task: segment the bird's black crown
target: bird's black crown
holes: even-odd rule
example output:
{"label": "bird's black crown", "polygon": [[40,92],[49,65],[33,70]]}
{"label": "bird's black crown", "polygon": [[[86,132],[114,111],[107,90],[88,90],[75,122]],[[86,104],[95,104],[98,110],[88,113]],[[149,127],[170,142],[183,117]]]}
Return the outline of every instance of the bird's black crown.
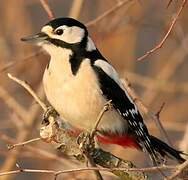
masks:
{"label": "bird's black crown", "polygon": [[54,29],[59,28],[57,27],[65,25],[70,27],[72,26],[76,26],[79,27],[83,29],[87,32],[87,29],[85,25],[78,21],[72,18],[66,17],[62,17],[64,18],[57,18],[53,20],[50,21],[46,24],[44,25],[49,25]]}

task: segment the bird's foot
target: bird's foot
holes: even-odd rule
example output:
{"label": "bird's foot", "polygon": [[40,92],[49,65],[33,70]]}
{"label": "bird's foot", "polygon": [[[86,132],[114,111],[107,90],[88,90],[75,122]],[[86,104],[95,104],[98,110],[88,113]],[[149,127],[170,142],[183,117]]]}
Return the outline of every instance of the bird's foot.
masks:
{"label": "bird's foot", "polygon": [[80,134],[77,139],[77,143],[79,144],[79,147],[81,151],[83,154],[87,153],[92,152],[92,151],[95,147],[95,141],[93,137],[90,132],[84,132]]}
{"label": "bird's foot", "polygon": [[59,116],[58,112],[51,106],[50,105],[44,113],[43,112],[42,123],[44,125],[48,125],[49,123],[49,117],[51,116],[55,118]]}

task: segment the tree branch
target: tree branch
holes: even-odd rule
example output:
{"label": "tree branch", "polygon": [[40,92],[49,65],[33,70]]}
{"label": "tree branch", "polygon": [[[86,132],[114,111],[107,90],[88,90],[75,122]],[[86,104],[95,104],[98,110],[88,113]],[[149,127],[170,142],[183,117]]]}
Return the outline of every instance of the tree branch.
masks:
{"label": "tree branch", "polygon": [[87,27],[90,27],[96,25],[96,23],[97,23],[108,16],[116,11],[120,8],[121,8],[128,3],[132,2],[134,0],[123,0],[118,3],[113,7],[102,14],[93,20],[92,20],[87,23],[86,24]]}
{"label": "tree branch", "polygon": [[178,166],[176,168],[175,174],[174,172],[170,177],[166,178],[168,180],[172,180],[176,178],[182,173],[185,171],[187,171],[186,173],[188,174],[188,160]]}
{"label": "tree branch", "polygon": [[[41,127],[40,131],[40,135],[42,139],[46,142],[54,144],[59,151],[65,153],[70,156],[75,157],[78,161],[83,161],[82,155],[80,153],[80,148],[78,144],[77,143],[77,137],[71,134],[66,124],[62,119],[60,125],[57,121],[56,117],[50,116],[49,119],[49,124]],[[89,154],[93,159],[94,163],[103,167],[111,169],[114,168],[126,168],[131,169],[129,168],[135,167],[131,162],[121,159],[108,152],[101,150],[103,149],[97,148],[95,148],[88,152]],[[124,171],[120,171],[116,169],[116,170],[112,172],[123,180],[124,179],[128,179],[132,180],[137,179],[146,179],[146,177],[142,172]],[[15,77],[10,74],[7,76],[19,84],[27,90],[34,98],[37,102],[43,109],[45,112],[47,109],[47,107],[34,92],[29,85],[25,82]],[[95,127],[96,127],[99,122],[100,118],[98,118],[98,120]],[[25,171],[21,171],[19,172],[23,172]]]}
{"label": "tree branch", "polygon": [[47,0],[40,0],[40,2],[42,6],[46,12],[48,16],[49,20],[50,20],[54,19],[54,15],[49,5],[48,4]]}
{"label": "tree branch", "polygon": [[[173,28],[175,25],[185,5],[187,1],[188,0],[183,0],[183,1],[180,7],[172,21],[170,26],[168,30],[163,38],[159,43],[160,44],[158,44],[152,49],[147,52],[142,56],[137,59],[139,61],[143,60],[144,59],[150,55],[152,54],[163,46],[169,36],[173,29]],[[168,5],[172,2],[170,1],[169,1]]]}

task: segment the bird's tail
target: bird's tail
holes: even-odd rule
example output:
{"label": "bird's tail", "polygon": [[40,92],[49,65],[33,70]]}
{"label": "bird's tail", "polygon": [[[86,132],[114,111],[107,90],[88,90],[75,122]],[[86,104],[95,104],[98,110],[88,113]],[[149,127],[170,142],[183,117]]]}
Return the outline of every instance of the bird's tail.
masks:
{"label": "bird's tail", "polygon": [[[169,145],[155,137],[151,135],[150,134],[150,139],[153,149],[155,153],[151,155],[156,157],[154,159],[159,159],[157,154],[158,154],[163,157],[167,156],[168,157],[172,159],[174,159],[176,160],[180,163],[184,162],[185,160],[181,155],[185,154],[181,151],[179,151],[169,146]],[[156,164],[156,161],[153,163]],[[151,159],[153,160],[153,158]]]}

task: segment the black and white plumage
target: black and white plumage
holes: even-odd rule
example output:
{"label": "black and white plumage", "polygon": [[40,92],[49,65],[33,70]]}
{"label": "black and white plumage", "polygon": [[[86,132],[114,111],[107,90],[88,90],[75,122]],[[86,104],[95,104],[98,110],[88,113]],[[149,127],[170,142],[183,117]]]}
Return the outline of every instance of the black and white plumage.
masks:
{"label": "black and white plumage", "polygon": [[[136,106],[122,84],[117,73],[110,63],[104,58],[94,44],[88,34],[87,28],[83,24],[76,20],[69,18],[59,18],[51,21],[42,28],[41,32],[36,35],[21,39],[27,41],[34,41],[45,49],[50,54],[51,60],[44,73],[43,82],[46,95],[49,101],[63,119],[69,122],[75,128],[83,130],[88,130],[92,128],[102,107],[108,100],[112,100],[112,102],[114,109],[104,114],[98,128],[101,132],[102,136],[110,136],[110,138],[116,137],[115,141],[109,141],[112,143],[124,146],[129,146],[128,142],[133,144],[130,145],[139,148],[147,152],[155,165],[159,159],[157,154],[171,156],[179,161],[183,161],[183,159],[180,152],[172,148],[165,143],[155,137],[150,135]],[[127,142],[125,138],[130,139]],[[105,142],[105,138],[103,138],[103,142]],[[118,141],[118,136],[121,137]]]}

